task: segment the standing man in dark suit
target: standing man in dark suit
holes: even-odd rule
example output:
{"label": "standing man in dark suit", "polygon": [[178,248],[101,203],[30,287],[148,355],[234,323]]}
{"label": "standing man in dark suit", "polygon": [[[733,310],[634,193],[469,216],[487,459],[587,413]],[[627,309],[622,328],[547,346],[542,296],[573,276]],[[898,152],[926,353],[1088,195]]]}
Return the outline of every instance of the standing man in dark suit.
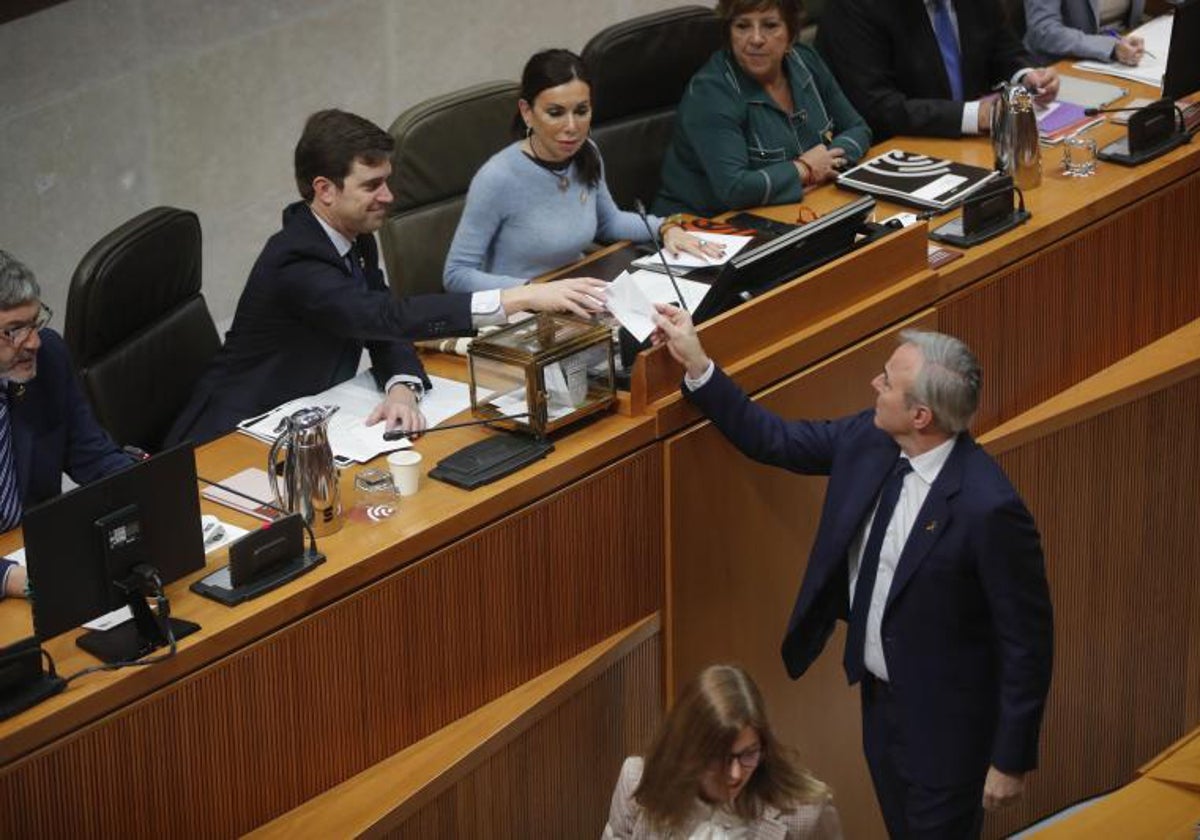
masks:
{"label": "standing man in dark suit", "polygon": [[375,381],[385,396],[367,421],[419,433],[426,426],[417,404],[429,382],[409,339],[469,334],[481,326],[507,323],[507,315],[520,310],[563,310],[585,315],[602,308],[604,282],[583,278],[469,294],[426,295],[398,298],[389,291],[379,267],[374,232],[380,228],[393,198],[388,186],[394,138],[366,119],[332,108],[310,116],[295,150],[295,178],[302,200],[284,209],[282,230],[270,238],[251,271],[226,340],[168,435],[168,443],[190,438],[201,443],[233,429],[239,421],[263,413],[286,401],[322,391],[355,376],[364,345],[370,354]]}
{"label": "standing man in dark suit", "polygon": [[[25,509],[60,494],[64,472],[80,485],[128,467],[132,461],[99,425],[81,392],[63,339],[46,327],[53,313],[40,300],[40,289],[30,268],[0,249],[0,532],[19,526]],[[0,596],[24,593],[25,568],[0,558]]]}
{"label": "standing man in dark suit", "polygon": [[655,336],[685,368],[684,393],[750,458],[798,472],[830,476],[820,524],[781,650],[789,675],[799,678],[819,655],[839,617],[849,622],[844,664],[850,683],[861,683],[864,750],[889,834],[895,838],[963,838],[979,836],[984,809],[1008,804],[1022,794],[1025,774],[1036,766],[1040,724],[1051,673],[1052,614],[1038,533],[1029,512],[998,466],[972,439],[966,429],[977,406],[981,379],[979,364],[961,341],[938,333],[904,331],[902,342],[873,381],[876,408],[831,422],[786,421],[755,404],[707,358],[686,312],[660,306]]}
{"label": "standing man in dark suit", "polygon": [[1036,68],[1007,22],[998,0],[829,0],[821,18],[816,44],[857,111],[865,117],[877,141],[896,135],[928,135],[946,137],[988,133],[990,126],[993,87],[1004,80],[1018,81],[1035,90],[1038,103],[1050,102],[1058,93],[1058,77],[1054,68]]}

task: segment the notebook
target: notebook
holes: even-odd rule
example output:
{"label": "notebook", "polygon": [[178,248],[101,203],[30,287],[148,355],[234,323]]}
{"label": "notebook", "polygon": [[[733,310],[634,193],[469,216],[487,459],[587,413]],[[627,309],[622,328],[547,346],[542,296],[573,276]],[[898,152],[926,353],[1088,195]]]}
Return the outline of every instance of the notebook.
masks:
{"label": "notebook", "polygon": [[836,183],[844,188],[873,195],[882,196],[901,203],[942,211],[955,206],[972,193],[998,176],[996,171],[954,161],[893,149],[840,174]]}

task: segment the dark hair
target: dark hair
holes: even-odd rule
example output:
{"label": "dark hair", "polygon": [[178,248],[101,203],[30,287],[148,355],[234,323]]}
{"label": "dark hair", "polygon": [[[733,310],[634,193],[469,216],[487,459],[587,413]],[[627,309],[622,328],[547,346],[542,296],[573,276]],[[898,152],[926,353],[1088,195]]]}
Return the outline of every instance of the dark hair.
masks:
{"label": "dark hair", "polygon": [[790,41],[794,41],[799,35],[802,12],[801,0],[718,0],[715,12],[722,22],[724,36],[728,45],[730,37],[730,28],[735,17],[752,12],[763,12],[775,9],[779,11],[787,29]]}
{"label": "dark hair", "polygon": [[295,148],[294,169],[298,189],[304,201],[311,202],[314,197],[313,180],[318,177],[328,178],[340,188],[357,159],[369,165],[378,165],[389,158],[394,148],[394,139],[384,130],[360,116],[336,109],[327,109],[312,114],[306,121],[303,132]]}
{"label": "dark hair", "polygon": [[40,299],[40,289],[33,272],[26,265],[4,250],[0,250],[0,309],[5,310],[15,308]]}
{"label": "dark hair", "polygon": [[830,795],[828,787],[795,764],[790,751],[775,739],[767,719],[764,702],[755,683],[742,668],[731,665],[710,665],[687,685],[659,729],[644,764],[643,775],[634,795],[658,831],[668,834],[683,827],[698,793],[702,776],[712,762],[727,762],[733,744],[745,726],[757,731],[763,751],[761,761],[731,807],[740,816],[748,820],[760,817],[765,803],[785,812],[800,804],[825,801]]}
{"label": "dark hair", "polygon": [[[528,61],[523,69],[520,88],[520,99],[532,108],[537,96],[545,90],[577,80],[584,82],[591,89],[591,80],[585,64],[579,56],[567,49],[548,49],[534,54]],[[601,176],[601,165],[598,150],[591,142],[584,141],[575,157],[582,180],[592,188],[598,186]],[[518,136],[524,137],[528,132],[519,110],[514,118],[513,129]]]}

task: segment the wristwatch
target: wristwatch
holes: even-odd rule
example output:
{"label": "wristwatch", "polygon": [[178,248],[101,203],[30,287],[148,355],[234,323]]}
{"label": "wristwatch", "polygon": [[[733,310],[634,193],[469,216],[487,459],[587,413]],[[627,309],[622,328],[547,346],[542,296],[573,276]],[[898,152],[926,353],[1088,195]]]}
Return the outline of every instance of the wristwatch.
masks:
{"label": "wristwatch", "polygon": [[425,389],[424,384],[418,381],[403,380],[398,383],[406,387],[413,394],[415,402],[419,404],[422,401],[425,394]]}

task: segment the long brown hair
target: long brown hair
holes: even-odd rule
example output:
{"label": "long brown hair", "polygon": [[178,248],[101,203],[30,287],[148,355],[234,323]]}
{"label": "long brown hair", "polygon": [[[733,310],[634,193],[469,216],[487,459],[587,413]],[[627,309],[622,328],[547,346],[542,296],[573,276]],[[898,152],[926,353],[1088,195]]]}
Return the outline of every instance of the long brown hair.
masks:
{"label": "long brown hair", "polygon": [[757,819],[767,804],[781,811],[793,810],[799,804],[822,801],[830,795],[828,787],[795,764],[792,752],[775,739],[767,719],[764,702],[755,683],[742,668],[732,665],[711,665],[690,681],[662,724],[645,759],[643,774],[634,795],[657,829],[666,833],[683,828],[696,800],[703,774],[715,762],[727,762],[733,744],[744,727],[751,727],[758,733],[763,751],[761,761],[731,806],[734,813],[747,820]]}

